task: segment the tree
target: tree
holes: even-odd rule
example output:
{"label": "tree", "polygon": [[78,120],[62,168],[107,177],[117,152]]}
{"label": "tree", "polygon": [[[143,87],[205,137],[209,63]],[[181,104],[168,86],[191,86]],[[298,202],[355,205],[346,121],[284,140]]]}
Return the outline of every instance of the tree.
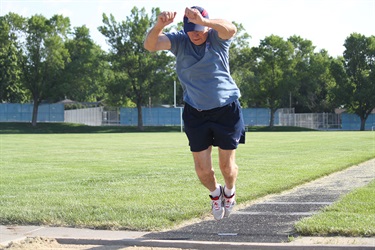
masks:
{"label": "tree", "polygon": [[375,54],[375,36],[367,37],[357,33],[352,33],[345,41],[344,45],[345,47],[344,56],[331,63],[331,71],[337,84],[332,89],[332,97],[343,106],[348,112],[353,113],[359,116],[361,120],[360,131],[365,130],[365,124],[368,117],[375,107]]}
{"label": "tree", "polygon": [[69,18],[65,18],[60,15],[54,15],[50,20],[40,15],[34,15],[28,20],[25,32],[26,40],[22,50],[25,52],[26,59],[23,65],[24,86],[30,91],[33,102],[32,126],[36,126],[37,122],[37,117],[39,104],[50,96],[51,92],[59,82],[58,79],[60,79],[64,68],[69,59],[69,54],[64,45],[64,41],[69,31],[70,25]]}
{"label": "tree", "polygon": [[[248,47],[240,50],[236,57],[235,62],[230,64],[231,68],[231,72],[232,76],[239,88],[241,92],[241,105],[246,108],[247,107],[257,107],[262,104],[257,102],[255,97],[259,92],[257,88],[259,84],[256,72],[257,72],[257,61],[254,55],[254,50]],[[232,60],[229,61],[232,62]]]}
{"label": "tree", "polygon": [[138,129],[143,130],[142,106],[147,104],[153,93],[157,90],[161,91],[167,81],[170,85],[170,89],[172,89],[173,63],[173,59],[164,51],[153,53],[147,53],[143,46],[144,37],[151,26],[160,10],[156,9],[152,9],[152,18],[147,15],[144,8],[140,10],[135,7],[131,10],[131,15],[127,17],[125,22],[117,23],[112,14],[108,19],[107,15],[103,14],[103,21],[104,25],[98,28],[101,33],[107,37],[107,41],[111,47],[111,50],[108,57],[114,74],[113,80],[108,87],[110,101],[119,105],[123,105],[131,101],[136,104],[138,112]]}
{"label": "tree", "polygon": [[[302,38],[298,36],[293,36],[288,39],[293,45],[294,49],[292,57],[293,61],[292,72],[289,80],[291,83],[290,95],[293,96],[293,105],[297,113],[300,112],[330,112],[334,108],[328,101],[328,94],[327,89],[332,79],[329,71],[329,67],[331,60],[327,52],[323,50],[317,53],[314,52],[315,47],[313,46],[311,41]],[[284,101],[284,106],[292,106],[292,99]]]}
{"label": "tree", "polygon": [[248,41],[250,37],[246,32],[242,24],[238,24],[234,22],[234,24],[237,28],[237,33],[232,42],[231,45],[229,54],[231,75],[240,89],[242,97],[241,98],[241,103],[243,107],[247,107],[249,105],[248,101],[250,98],[250,94],[252,90],[251,83],[254,77],[254,67],[256,60],[253,60],[251,52],[252,52]]}
{"label": "tree", "polygon": [[10,14],[0,17],[0,102],[25,102],[27,99],[27,94],[22,84],[22,70],[21,65],[23,60],[24,60],[18,39],[18,35],[25,25],[25,18],[13,13],[8,13]]}
{"label": "tree", "polygon": [[105,53],[99,46],[94,43],[89,34],[89,30],[86,26],[74,27],[74,37],[66,42],[65,46],[69,52],[70,57],[70,61],[64,69],[64,73],[59,85],[55,86],[60,90],[54,92],[59,94],[58,98],[68,97],[73,100],[83,102],[96,102],[105,99],[105,84],[107,80],[109,65],[105,57]]}
{"label": "tree", "polygon": [[289,76],[292,64],[291,56],[293,52],[293,45],[289,42],[284,40],[278,36],[272,35],[261,41],[259,47],[253,48],[257,62],[254,79],[256,80],[253,85],[254,90],[252,96],[254,102],[269,108],[271,112],[270,125],[268,126],[273,127],[275,114],[276,110],[282,106],[283,101],[287,95],[288,97],[292,87]]}
{"label": "tree", "polygon": [[261,41],[259,47],[250,48],[246,47],[237,55],[235,61],[236,69],[234,76],[241,85],[241,89],[243,93],[242,102],[249,107],[267,107],[271,109],[271,113],[270,126],[273,126],[274,114],[278,108],[287,107],[295,107],[297,111],[308,112],[323,112],[332,110],[333,106],[329,101],[327,88],[333,82],[328,68],[331,60],[326,51],[314,52],[315,47],[313,46],[311,41],[303,39],[298,36],[292,36],[285,41],[280,37],[272,35]]}

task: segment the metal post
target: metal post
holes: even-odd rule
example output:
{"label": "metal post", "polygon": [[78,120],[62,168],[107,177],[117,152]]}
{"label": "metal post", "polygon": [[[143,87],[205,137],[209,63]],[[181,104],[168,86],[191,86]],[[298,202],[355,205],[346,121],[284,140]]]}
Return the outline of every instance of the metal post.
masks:
{"label": "metal post", "polygon": [[180,132],[183,132],[183,120],[182,116],[183,112],[183,107],[178,108],[180,109],[180,125],[181,129]]}
{"label": "metal post", "polygon": [[176,108],[176,81],[174,81],[174,108]]}

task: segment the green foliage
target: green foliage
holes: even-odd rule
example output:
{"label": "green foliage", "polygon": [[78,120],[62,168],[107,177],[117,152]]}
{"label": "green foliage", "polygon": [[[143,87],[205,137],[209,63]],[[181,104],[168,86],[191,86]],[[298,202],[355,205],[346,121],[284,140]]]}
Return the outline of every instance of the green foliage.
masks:
{"label": "green foliage", "polygon": [[315,48],[310,40],[305,40],[298,36],[293,36],[288,39],[293,45],[294,49],[293,55],[292,53],[293,63],[292,70],[288,80],[291,84],[290,91],[293,100],[284,101],[283,106],[286,107],[291,106],[290,102],[288,106],[288,101],[293,103],[296,113],[308,113],[312,112],[316,113],[323,112],[332,112],[336,106],[329,103],[328,100],[328,92],[327,90],[330,83],[332,81],[329,70],[328,71],[331,59],[326,51],[314,52]]}
{"label": "green foliage", "polygon": [[[138,107],[139,111],[144,105],[172,104],[174,100],[173,84],[176,80],[174,58],[167,52],[148,53],[143,47],[144,37],[155,21],[160,12],[160,8],[153,8],[150,16],[145,10],[134,7],[124,21],[116,21],[112,15],[103,14],[103,25],[97,29],[105,36],[110,47],[109,53],[105,53],[91,38],[89,29],[84,26],[71,28],[69,18],[57,14],[48,19],[40,15],[25,18],[13,12],[0,17],[0,102],[35,102],[33,121],[35,126],[38,104],[43,101],[55,102],[65,98],[83,102],[95,102],[100,101],[106,105],[115,106]],[[241,102],[244,107],[269,107],[272,111],[272,118],[277,108],[295,108],[295,112],[331,112],[339,106],[360,117],[362,130],[369,114],[375,107],[375,36],[366,37],[357,33],[351,34],[345,41],[345,50],[343,57],[331,58],[326,50],[316,51],[312,42],[295,35],[286,39],[273,35],[264,38],[258,47],[249,47],[250,36],[244,29],[242,24],[234,23],[238,31],[230,47],[230,63],[232,75],[241,90]],[[177,104],[182,104],[182,88],[177,88]],[[170,26],[167,31],[182,29],[182,21],[174,26]],[[139,128],[143,127],[142,116],[139,116]],[[273,118],[269,125],[273,126]]]}
{"label": "green foliage", "polygon": [[366,119],[375,107],[375,72],[375,36],[366,37],[363,35],[356,33],[352,33],[346,40],[344,46],[345,46],[344,57],[338,59],[333,62],[330,69],[337,84],[331,89],[332,93],[332,98],[339,103],[350,112],[358,115],[361,120],[361,125],[360,130],[364,130]]}
{"label": "green foliage", "polygon": [[59,95],[57,99],[60,100],[66,97],[75,101],[84,102],[95,102],[104,100],[106,97],[105,88],[106,84],[111,77],[111,73],[109,68],[109,64],[106,60],[106,56],[99,46],[94,43],[90,37],[89,30],[86,26],[74,28],[74,35],[73,39],[67,41],[65,45],[69,52],[70,56],[70,61],[66,66],[64,70],[64,78],[61,79],[61,83],[58,85],[59,89]]}
{"label": "green foliage", "polygon": [[106,38],[111,47],[111,50],[108,58],[114,75],[113,79],[108,86],[109,95],[108,102],[117,105],[122,105],[127,104],[129,100],[136,104],[138,111],[138,126],[141,130],[143,126],[141,111],[142,106],[150,103],[152,96],[158,96],[154,93],[165,93],[164,89],[171,89],[173,92],[173,58],[164,51],[153,53],[149,53],[143,48],[144,37],[151,26],[154,18],[160,9],[153,9],[153,17],[149,17],[145,12],[144,8],[140,10],[135,7],[131,10],[131,15],[127,17],[125,21],[118,23],[115,19],[113,15],[108,16],[103,13],[103,26],[99,27],[99,30]]}
{"label": "green foliage", "polygon": [[1,18],[1,44],[0,55],[1,79],[0,77],[1,100],[9,102],[19,102],[32,101],[34,104],[32,124],[36,125],[38,105],[43,101],[55,102],[68,97],[81,101],[95,101],[105,98],[104,85],[107,79],[111,77],[106,60],[104,60],[104,54],[100,47],[94,44],[89,35],[89,30],[84,26],[75,29],[75,36],[74,40],[69,40],[70,30],[70,20],[60,15],[55,15],[49,19],[38,14],[26,19],[15,14],[11,14]]}
{"label": "green foliage", "polygon": [[296,112],[332,112],[336,106],[334,102],[330,102],[328,91],[329,86],[332,85],[332,78],[330,74],[329,67],[331,60],[327,52],[323,50],[317,53],[313,52],[315,48],[311,41],[303,39],[298,36],[292,36],[285,41],[281,37],[275,36],[270,36],[263,40],[259,46],[251,48],[245,47],[231,50],[231,70],[234,64],[233,76],[240,88],[242,93],[242,102],[244,107],[269,107],[274,111],[278,108],[294,107]]}
{"label": "green foliage", "polygon": [[271,109],[270,127],[273,127],[274,119],[274,114],[278,108],[282,108],[282,99],[289,95],[291,87],[290,86],[290,81],[288,81],[288,76],[291,70],[292,64],[291,55],[293,51],[293,47],[292,43],[285,41],[279,36],[271,35],[260,42],[259,47],[253,49],[254,56],[252,58],[255,65],[256,64],[254,75],[256,79],[252,84],[253,93],[251,97],[258,104]]}
{"label": "green foliage", "polygon": [[244,108],[249,107],[249,101],[253,92],[252,85],[249,83],[252,83],[254,79],[254,69],[255,65],[254,60],[252,57],[252,50],[249,46],[249,42],[250,36],[245,30],[242,24],[238,24],[234,22],[234,24],[237,28],[237,33],[232,42],[229,53],[231,75],[240,89],[242,94],[241,103]]}
{"label": "green foliage", "polygon": [[19,102],[21,103],[27,101],[27,90],[23,87],[22,82],[23,81],[21,64],[24,59],[19,41],[17,40],[18,30],[22,29],[25,24],[25,19],[17,14],[9,13],[8,15],[0,17],[0,100],[8,102]]}
{"label": "green foliage", "polygon": [[70,27],[70,22],[69,18],[65,18],[60,15],[54,15],[50,20],[40,15],[35,15],[28,19],[26,28],[22,31],[26,39],[22,47],[23,47],[26,59],[22,66],[23,68],[23,74],[25,79],[24,84],[26,88],[30,91],[34,105],[32,120],[32,124],[36,126],[38,106],[41,102],[41,101],[49,98],[56,85],[59,83],[58,79],[62,78],[62,73],[66,63],[70,60],[68,51],[65,47],[64,42]]}

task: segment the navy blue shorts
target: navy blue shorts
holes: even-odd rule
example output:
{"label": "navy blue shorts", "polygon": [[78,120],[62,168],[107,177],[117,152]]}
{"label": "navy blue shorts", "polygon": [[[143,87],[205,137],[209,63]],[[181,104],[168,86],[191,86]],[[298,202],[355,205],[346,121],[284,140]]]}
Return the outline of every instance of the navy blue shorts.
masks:
{"label": "navy blue shorts", "polygon": [[200,111],[185,103],[183,114],[184,128],[189,141],[190,149],[193,152],[199,152],[204,150],[211,146],[217,146],[222,149],[227,150],[237,149],[239,143],[245,143],[245,127],[241,107],[238,100],[237,100],[232,103],[225,106],[204,111]]}

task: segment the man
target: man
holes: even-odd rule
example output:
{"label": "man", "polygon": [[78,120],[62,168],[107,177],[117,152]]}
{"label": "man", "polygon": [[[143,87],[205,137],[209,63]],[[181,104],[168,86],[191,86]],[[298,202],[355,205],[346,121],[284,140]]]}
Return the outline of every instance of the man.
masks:
{"label": "man", "polygon": [[[224,217],[228,217],[235,204],[235,188],[238,172],[238,168],[235,161],[235,151],[239,143],[245,143],[245,131],[241,108],[239,103],[240,91],[230,75],[229,66],[229,49],[231,41],[237,31],[235,25],[225,20],[219,19],[209,19],[207,11],[200,7],[194,6],[185,9],[184,24],[184,30],[174,33],[164,33],[163,29],[174,21],[177,12],[164,11],[158,17],[156,23],[148,33],[144,42],[144,48],[151,52],[162,50],[170,50],[176,57],[176,71],[182,86],[185,105],[183,113],[183,117],[185,130],[193,156],[197,175],[202,184],[210,191],[210,195],[213,215],[216,220],[220,220]],[[217,146],[219,153],[219,166],[225,182],[224,187],[217,183],[212,162],[212,146]]]}

